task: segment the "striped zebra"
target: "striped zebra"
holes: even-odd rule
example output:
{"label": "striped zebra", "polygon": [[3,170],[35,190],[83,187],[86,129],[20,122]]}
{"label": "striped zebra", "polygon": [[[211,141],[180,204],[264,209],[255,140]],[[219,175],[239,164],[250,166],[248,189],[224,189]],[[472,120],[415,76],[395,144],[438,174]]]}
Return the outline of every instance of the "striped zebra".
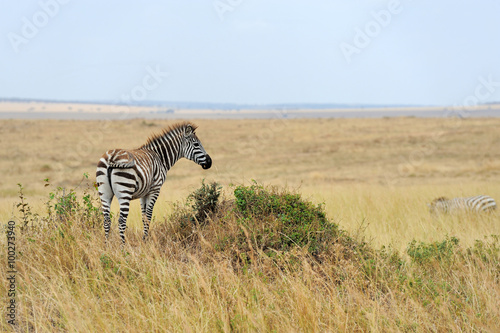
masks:
{"label": "striped zebra", "polygon": [[130,201],[140,198],[144,231],[143,239],[147,238],[154,205],[158,197],[161,187],[167,178],[167,173],[176,162],[183,157],[193,161],[208,170],[211,166],[212,162],[195,133],[196,125],[184,122],[172,126],[149,138],[145,144],[139,148],[130,150],[118,149],[108,150],[100,159],[97,165],[96,180],[104,217],[104,227],[106,239],[108,239],[111,224],[110,213],[110,208],[113,197],[117,197],[120,209],[119,224],[119,232],[123,245],[125,242],[126,221],[128,216]]}
{"label": "striped zebra", "polygon": [[476,213],[488,211],[496,209],[496,204],[494,199],[489,196],[483,195],[470,197],[462,198],[456,198],[450,199],[443,197],[438,198],[434,200],[429,205],[430,211],[432,214],[443,213],[450,213],[462,211],[476,212]]}

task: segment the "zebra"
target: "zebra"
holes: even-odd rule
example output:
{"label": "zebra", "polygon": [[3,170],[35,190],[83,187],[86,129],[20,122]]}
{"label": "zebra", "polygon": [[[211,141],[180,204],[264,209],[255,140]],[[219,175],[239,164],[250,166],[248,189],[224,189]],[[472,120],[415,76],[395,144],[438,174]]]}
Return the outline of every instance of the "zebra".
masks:
{"label": "zebra", "polygon": [[119,233],[123,244],[125,244],[125,235],[126,223],[129,211],[130,200],[140,199],[144,232],[143,240],[147,239],[154,205],[158,197],[161,187],[167,178],[167,173],[178,160],[183,157],[193,161],[198,164],[204,169],[209,169],[212,164],[212,160],[203,147],[195,132],[197,126],[188,122],[181,122],[164,129],[161,133],[151,136],[144,145],[136,149],[129,150],[121,149],[112,149],[103,154],[97,165],[96,176],[96,183],[101,201],[104,218],[104,228],[106,240],[108,239],[111,224],[110,213],[110,208],[113,197],[117,197],[120,209],[119,222]]}
{"label": "zebra", "polygon": [[455,198],[449,199],[445,197],[440,197],[432,201],[431,204],[428,204],[431,214],[444,213],[449,213],[463,211],[475,212],[477,213],[494,210],[496,209],[496,204],[495,200],[491,197],[486,195],[481,195],[477,196],[462,198]]}

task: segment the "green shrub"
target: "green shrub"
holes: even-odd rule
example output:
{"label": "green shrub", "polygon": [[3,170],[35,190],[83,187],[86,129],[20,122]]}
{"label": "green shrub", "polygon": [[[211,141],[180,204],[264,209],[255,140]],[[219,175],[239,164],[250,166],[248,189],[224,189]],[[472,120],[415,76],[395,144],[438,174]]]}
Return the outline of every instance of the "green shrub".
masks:
{"label": "green shrub", "polygon": [[216,210],[218,202],[221,192],[222,186],[216,182],[213,182],[209,184],[205,184],[203,179],[201,187],[193,192],[189,195],[187,200],[191,207],[193,212],[194,217],[198,223],[203,224],[206,220],[206,218]]}
{"label": "green shrub", "polygon": [[[99,224],[102,220],[102,216],[100,208],[100,200],[97,194],[97,188],[95,187],[88,186],[84,191],[81,201],[77,196],[76,189],[68,189],[59,187],[53,192],[49,192],[49,199],[46,203],[49,219],[64,223],[71,222],[77,219],[79,219],[89,226],[95,227],[96,223]],[[85,179],[88,179],[88,174],[85,172],[81,182],[77,188],[82,184]],[[45,179],[46,186],[50,186],[48,179]]]}
{"label": "green shrub", "polygon": [[167,218],[172,222],[171,226],[171,230],[164,232],[172,232],[178,240],[183,240],[192,235],[194,228],[198,224],[202,226],[206,224],[208,217],[214,214],[218,206],[220,196],[222,187],[216,181],[206,185],[203,180],[200,188],[197,189],[190,194],[188,196],[185,202],[178,203],[174,204],[174,208],[173,213]]}
{"label": "green shrub", "polygon": [[75,191],[71,189],[68,191],[64,188],[58,186],[56,192],[50,192],[49,197],[50,201],[55,200],[55,202],[53,206],[53,210],[60,220],[66,221],[74,216],[79,207],[79,205]]}
{"label": "green shrub", "polygon": [[[61,187],[57,187],[55,191],[49,192],[47,201],[45,203],[47,211],[47,215],[32,213],[29,205],[24,194],[24,187],[18,183],[20,202],[16,205],[21,215],[22,222],[21,231],[27,227],[29,222],[31,222],[31,227],[37,227],[53,223],[57,225],[64,224],[70,224],[77,219],[85,225],[95,227],[96,223],[101,225],[102,221],[102,215],[100,209],[100,201],[97,194],[97,189],[90,186],[84,190],[81,200],[77,197],[76,189],[68,189]],[[45,187],[50,186],[49,179],[44,179]],[[88,179],[88,174],[85,173],[80,184],[86,179]]]}
{"label": "green shrub", "polygon": [[423,242],[418,242],[418,243],[414,240],[410,243],[407,249],[407,253],[413,261],[420,264],[424,264],[429,263],[433,261],[445,262],[449,262],[455,252],[456,247],[458,246],[459,240],[455,237],[447,237],[446,239],[440,242],[435,242],[427,244]]}
{"label": "green shrub", "polygon": [[257,247],[265,251],[269,250],[284,251],[296,246],[301,247],[306,247],[310,253],[317,253],[329,245],[337,234],[338,230],[337,226],[327,220],[324,210],[321,205],[316,206],[310,202],[302,200],[300,194],[292,193],[285,190],[279,190],[274,187],[266,188],[255,183],[250,186],[237,186],[234,191],[236,210],[239,216],[238,221],[248,230],[250,239],[255,242]]}

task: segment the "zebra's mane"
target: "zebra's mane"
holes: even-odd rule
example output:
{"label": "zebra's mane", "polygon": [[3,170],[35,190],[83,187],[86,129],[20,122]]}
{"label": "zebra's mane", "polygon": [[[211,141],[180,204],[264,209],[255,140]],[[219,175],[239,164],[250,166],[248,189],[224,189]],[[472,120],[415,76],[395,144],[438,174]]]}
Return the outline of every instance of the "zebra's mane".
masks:
{"label": "zebra's mane", "polygon": [[440,197],[435,199],[434,198],[433,203],[448,201],[449,199],[445,197]]}
{"label": "zebra's mane", "polygon": [[159,140],[178,135],[179,133],[183,133],[184,132],[184,128],[190,125],[194,133],[198,126],[186,121],[183,122],[180,122],[163,129],[160,133],[154,134],[148,138],[145,144],[141,146],[141,148],[149,145]]}

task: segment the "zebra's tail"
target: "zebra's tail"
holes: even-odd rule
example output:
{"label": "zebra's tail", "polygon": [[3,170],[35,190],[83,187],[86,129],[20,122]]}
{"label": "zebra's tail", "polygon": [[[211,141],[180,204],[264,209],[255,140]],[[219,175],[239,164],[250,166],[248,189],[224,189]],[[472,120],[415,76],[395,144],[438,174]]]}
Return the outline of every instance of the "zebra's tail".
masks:
{"label": "zebra's tail", "polygon": [[111,178],[112,172],[113,167],[112,167],[108,165],[107,169],[106,170],[107,177],[108,179],[108,183],[111,190],[111,192],[114,196],[114,191],[113,191]]}

